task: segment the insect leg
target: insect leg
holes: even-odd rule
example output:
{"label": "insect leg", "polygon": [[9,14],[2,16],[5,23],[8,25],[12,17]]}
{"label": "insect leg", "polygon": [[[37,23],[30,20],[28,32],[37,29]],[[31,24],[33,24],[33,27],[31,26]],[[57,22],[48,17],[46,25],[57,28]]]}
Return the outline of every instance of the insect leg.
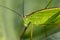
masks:
{"label": "insect leg", "polygon": [[29,22],[27,26],[28,27],[25,27],[20,37],[20,40],[22,40],[25,33],[31,22]]}
{"label": "insect leg", "polygon": [[30,35],[30,40],[32,40],[33,34],[33,26],[32,24]]}

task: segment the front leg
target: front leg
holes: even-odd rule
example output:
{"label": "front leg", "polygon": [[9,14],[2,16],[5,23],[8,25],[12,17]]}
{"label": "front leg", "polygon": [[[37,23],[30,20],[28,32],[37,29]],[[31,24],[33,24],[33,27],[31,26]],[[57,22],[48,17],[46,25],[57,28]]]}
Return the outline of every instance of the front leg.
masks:
{"label": "front leg", "polygon": [[20,37],[20,40],[22,40],[25,33],[31,22],[29,22],[27,26],[26,25]]}

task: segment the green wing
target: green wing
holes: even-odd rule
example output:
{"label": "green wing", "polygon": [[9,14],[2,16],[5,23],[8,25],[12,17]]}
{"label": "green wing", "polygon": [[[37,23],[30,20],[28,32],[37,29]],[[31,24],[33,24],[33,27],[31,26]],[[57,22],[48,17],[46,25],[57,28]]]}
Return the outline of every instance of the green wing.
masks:
{"label": "green wing", "polygon": [[[47,9],[35,12],[31,13],[33,14],[26,15],[28,16],[24,18],[24,24],[26,25],[30,22],[33,24],[37,25],[41,24],[45,24],[43,23],[47,22],[48,19],[49,21],[49,17],[51,21],[52,17],[51,19],[52,16],[54,20],[54,16],[57,17],[55,16],[59,16],[60,13],[59,10],[60,12],[60,8],[53,8],[51,9]],[[58,13],[58,12],[59,12],[59,13]]]}

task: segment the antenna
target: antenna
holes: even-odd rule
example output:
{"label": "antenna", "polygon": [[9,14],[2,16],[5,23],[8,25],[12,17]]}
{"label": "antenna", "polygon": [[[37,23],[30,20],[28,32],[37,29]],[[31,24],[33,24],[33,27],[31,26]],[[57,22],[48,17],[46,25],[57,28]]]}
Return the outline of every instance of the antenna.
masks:
{"label": "antenna", "polygon": [[8,9],[13,12],[15,13],[21,17],[22,17],[19,13],[14,10],[2,5],[0,5],[0,7],[2,7]]}
{"label": "antenna", "polygon": [[25,16],[27,16],[27,17],[39,11],[41,11],[47,9],[51,9],[47,7],[51,4],[52,0],[49,0],[48,4],[46,5],[44,9],[40,9],[31,13]]}
{"label": "antenna", "polygon": [[24,0],[23,1],[23,18],[24,16]]}

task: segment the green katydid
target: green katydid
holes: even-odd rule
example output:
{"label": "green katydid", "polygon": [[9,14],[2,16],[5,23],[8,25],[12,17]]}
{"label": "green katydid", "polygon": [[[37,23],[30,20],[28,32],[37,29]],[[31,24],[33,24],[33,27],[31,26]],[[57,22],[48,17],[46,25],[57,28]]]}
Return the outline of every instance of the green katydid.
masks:
{"label": "green katydid", "polygon": [[[32,26],[34,25],[38,25],[36,26],[40,25],[47,24],[45,25],[52,24],[54,23],[55,25],[54,21],[56,18],[57,17],[60,15],[60,8],[53,8],[51,9],[47,9],[40,11],[34,13],[30,15],[26,15],[26,18],[24,18],[24,22],[25,26],[28,26],[29,21],[30,22]],[[33,28],[35,27],[30,27],[31,29],[28,30],[31,30]],[[34,30],[32,30],[32,31],[33,31]]]}
{"label": "green katydid", "polygon": [[[8,9],[14,12],[19,15],[19,16],[23,18],[25,27],[24,31],[23,31],[21,36],[20,39],[21,40],[22,40],[23,37],[26,31],[27,27],[31,24],[32,24],[31,36],[30,40],[32,40],[32,35],[33,27],[34,23],[36,25],[44,24],[46,22],[48,24],[50,24],[54,21],[51,19],[54,19],[58,16],[60,15],[60,8],[56,8],[46,9],[50,2],[51,2],[51,0],[45,8],[45,10],[40,10],[33,12],[30,14],[22,17],[20,14],[13,10],[7,7],[0,5],[0,6]],[[51,20],[52,20],[52,21],[51,22]]]}
{"label": "green katydid", "polygon": [[[51,8],[51,9],[45,9],[45,10],[43,10],[30,14],[23,17],[22,17],[24,21],[24,23],[26,27],[25,27],[24,31],[25,30],[22,34],[23,34],[20,39],[22,38],[26,30],[28,25],[29,26],[31,22],[32,25],[35,24],[36,25],[44,24],[46,22],[47,24],[51,24],[52,21],[50,20],[55,19],[55,18],[60,15],[60,8]],[[2,6],[2,7],[6,8],[14,12],[17,13],[17,12],[8,8],[8,7]],[[21,16],[19,15],[21,17]],[[52,17],[54,17],[52,18]],[[32,34],[31,35],[32,36]],[[1,5],[0,5],[1,6]],[[31,40],[32,40],[32,39]]]}

